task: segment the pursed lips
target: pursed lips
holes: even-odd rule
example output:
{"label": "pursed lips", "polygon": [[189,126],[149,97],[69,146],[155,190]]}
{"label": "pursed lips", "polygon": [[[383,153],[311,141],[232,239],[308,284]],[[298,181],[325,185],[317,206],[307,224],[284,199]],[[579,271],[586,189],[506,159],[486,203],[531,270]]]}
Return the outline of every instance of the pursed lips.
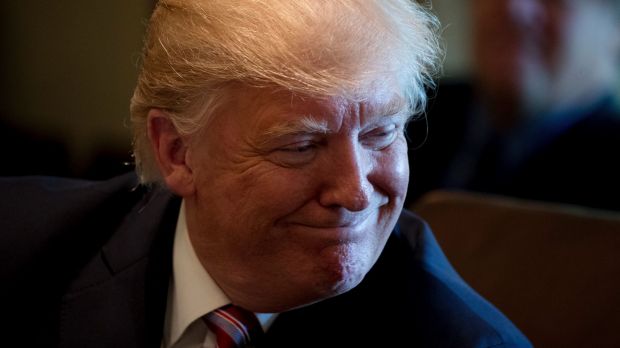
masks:
{"label": "pursed lips", "polygon": [[332,211],[327,210],[322,213],[315,216],[308,216],[294,217],[287,222],[293,224],[316,228],[342,228],[353,227],[362,224],[372,215],[379,212],[380,207],[369,207],[361,211],[354,212],[343,209],[336,211],[330,210]]}
{"label": "pursed lips", "polygon": [[364,234],[363,232],[371,225],[378,222],[368,220],[373,216],[377,216],[379,209],[375,208],[353,213],[351,212],[342,213],[335,216],[330,216],[315,220],[307,219],[297,219],[287,222],[289,229],[295,234],[299,233],[305,237],[342,242],[351,241],[361,238]]}

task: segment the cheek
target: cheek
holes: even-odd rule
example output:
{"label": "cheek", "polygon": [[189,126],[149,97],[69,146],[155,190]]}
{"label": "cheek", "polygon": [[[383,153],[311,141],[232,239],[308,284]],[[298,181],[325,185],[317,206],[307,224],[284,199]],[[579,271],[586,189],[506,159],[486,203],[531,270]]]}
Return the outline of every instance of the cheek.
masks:
{"label": "cheek", "polygon": [[243,264],[242,268],[250,269],[257,274],[266,272],[265,268],[278,264],[278,268],[282,268],[282,260],[294,261],[296,255],[288,255],[286,251],[292,248],[298,254],[302,254],[303,250],[295,249],[297,245],[290,242],[285,230],[276,227],[279,221],[303,204],[303,181],[281,172],[251,170],[247,172],[212,178],[213,180],[204,182],[200,196],[201,222],[206,240],[202,241],[211,252],[226,252],[226,258],[232,258],[242,263],[252,260],[250,264]]}
{"label": "cheek", "polygon": [[308,201],[312,195],[312,187],[311,178],[296,171],[266,165],[259,168],[254,168],[231,178],[228,182],[220,184],[224,188],[220,195],[227,198],[228,209],[239,212],[248,224],[255,224],[268,229],[273,227],[279,220],[299,208]]}
{"label": "cheek", "polygon": [[376,164],[371,178],[379,188],[389,195],[397,198],[402,197],[406,194],[409,178],[409,164],[407,154],[407,146],[405,138],[400,136],[393,145],[388,149],[380,153],[376,158]]}

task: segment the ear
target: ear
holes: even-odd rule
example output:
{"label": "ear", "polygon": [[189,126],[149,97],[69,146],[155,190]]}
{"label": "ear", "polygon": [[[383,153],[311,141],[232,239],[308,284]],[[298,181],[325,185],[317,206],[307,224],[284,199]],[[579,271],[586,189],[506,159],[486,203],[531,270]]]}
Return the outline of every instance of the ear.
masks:
{"label": "ear", "polygon": [[182,197],[187,197],[192,195],[195,189],[194,184],[193,172],[187,161],[188,147],[185,140],[178,132],[166,112],[160,109],[151,109],[147,115],[148,129],[148,136],[161,173],[168,188],[176,194]]}

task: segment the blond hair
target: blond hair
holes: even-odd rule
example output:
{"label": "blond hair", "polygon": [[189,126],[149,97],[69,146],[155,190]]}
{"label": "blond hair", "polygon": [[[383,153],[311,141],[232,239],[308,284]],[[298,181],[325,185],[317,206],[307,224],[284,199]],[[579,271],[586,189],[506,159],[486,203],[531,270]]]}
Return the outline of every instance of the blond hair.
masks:
{"label": "blond hair", "polygon": [[439,50],[436,19],[422,6],[408,0],[160,0],[150,20],[142,60],[142,67],[131,103],[131,118],[134,134],[134,152],[137,169],[143,183],[161,180],[147,134],[147,113],[153,108],[164,109],[181,135],[190,135],[199,130],[231,93],[228,87],[235,83],[259,87],[274,87],[305,95],[359,97],[364,86],[395,75],[412,113],[419,113],[426,104],[425,87],[431,85],[438,66]]}

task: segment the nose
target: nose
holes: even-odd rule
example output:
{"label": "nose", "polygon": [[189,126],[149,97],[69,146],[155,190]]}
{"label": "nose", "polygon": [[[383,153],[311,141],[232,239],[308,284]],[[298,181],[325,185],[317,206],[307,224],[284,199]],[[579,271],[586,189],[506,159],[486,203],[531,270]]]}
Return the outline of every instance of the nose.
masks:
{"label": "nose", "polygon": [[340,151],[334,151],[324,164],[324,171],[323,186],[319,197],[319,201],[322,206],[329,207],[341,207],[351,211],[361,211],[367,208],[370,204],[371,197],[374,190],[373,186],[368,178],[372,170],[372,164],[369,156],[361,146],[354,144],[350,144]]}

